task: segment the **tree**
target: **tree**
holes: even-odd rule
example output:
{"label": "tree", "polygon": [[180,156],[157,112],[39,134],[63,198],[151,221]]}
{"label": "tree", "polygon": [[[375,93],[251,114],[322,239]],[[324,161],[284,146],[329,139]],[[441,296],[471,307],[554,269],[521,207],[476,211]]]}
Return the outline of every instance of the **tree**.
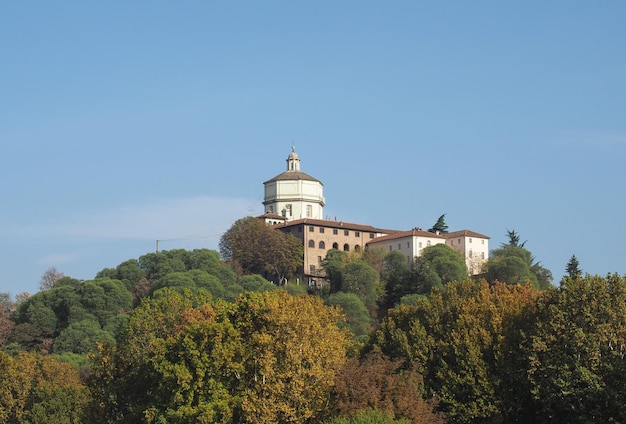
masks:
{"label": "tree", "polygon": [[446,284],[452,281],[463,281],[467,276],[467,267],[463,258],[459,253],[450,247],[444,244],[437,244],[423,249],[422,253],[418,259],[428,263],[430,267],[438,276],[441,280],[441,284]]}
{"label": "tree", "polygon": [[54,352],[58,354],[69,352],[84,355],[92,351],[95,351],[99,343],[114,343],[114,339],[111,333],[102,329],[100,325],[97,321],[83,320],[71,324],[60,333],[55,339],[53,347]]}
{"label": "tree", "polygon": [[579,262],[576,256],[574,255],[573,254],[567,264],[566,269],[567,276],[570,278],[576,278],[581,277],[582,273],[582,272],[579,267]]}
{"label": "tree", "polygon": [[400,299],[404,295],[409,293],[409,288],[407,287],[409,274],[409,265],[406,256],[398,250],[391,250],[385,257],[380,274],[380,277],[384,285],[385,291],[384,307],[387,308],[393,307]]}
{"label": "tree", "polygon": [[65,276],[63,273],[58,271],[55,267],[52,267],[47,270],[44,273],[41,277],[40,284],[40,290],[48,290],[54,287],[55,282]]}
{"label": "tree", "polygon": [[302,266],[303,260],[303,247],[300,240],[293,235],[284,233],[273,228],[260,219],[252,217],[248,217],[237,220],[222,236],[219,244],[221,253],[224,260],[233,262],[239,265],[246,274],[269,274],[277,279],[276,283],[281,284],[288,277],[294,274],[298,268]]}
{"label": "tree", "polygon": [[362,251],[362,255],[361,259],[367,263],[379,273],[381,273],[384,265],[384,261],[387,254],[385,250],[379,247],[368,247]]}
{"label": "tree", "polygon": [[344,269],[349,260],[347,252],[334,249],[332,249],[327,252],[325,259],[322,261],[321,266],[326,276],[329,281],[331,292],[337,292],[342,290]]}
{"label": "tree", "polygon": [[434,225],[429,230],[428,228],[428,232],[439,234],[443,234],[447,233],[448,226],[445,222],[445,215],[447,214],[442,214],[438,219]]}
{"label": "tree", "polygon": [[87,389],[80,380],[77,368],[61,362],[52,357],[29,352],[22,352],[13,357],[0,351],[0,422],[12,424],[22,423],[45,424],[59,423],[76,424],[89,421],[83,414],[89,401],[89,397]]}
{"label": "tree", "polygon": [[400,297],[409,294],[427,294],[435,287],[440,287],[452,281],[463,281],[467,276],[467,267],[463,258],[458,252],[446,245],[442,244],[437,244],[423,249],[422,254],[414,259],[409,276],[405,285],[405,289]]}
{"label": "tree", "polygon": [[351,417],[339,416],[324,422],[326,424],[409,424],[412,422],[407,419],[395,419],[393,413],[381,411],[369,408],[370,409],[362,410]]}
{"label": "tree", "polygon": [[89,384],[93,391],[100,422],[190,422],[211,423],[228,422],[283,423],[311,422],[323,418],[336,373],[345,361],[348,337],[337,325],[341,318],[337,309],[324,306],[319,298],[310,296],[290,296],[283,290],[243,294],[233,304],[212,300],[204,293],[180,292],[164,288],[142,302],[132,314],[128,326],[116,346],[106,346],[94,357],[93,374]]}
{"label": "tree", "polygon": [[525,245],[527,241],[521,242],[520,244],[520,237],[516,230],[508,230],[507,228],[507,237],[509,238],[509,242],[507,244],[503,244],[503,246],[517,247],[524,248]]}
{"label": "tree", "polygon": [[0,348],[3,346],[11,333],[15,325],[13,320],[11,319],[12,315],[13,304],[8,293],[0,293]]}
{"label": "tree", "polygon": [[542,266],[540,262],[536,261],[534,257],[529,250],[525,248],[526,241],[520,243],[520,235],[514,230],[507,230],[507,234],[509,242],[496,249],[491,251],[491,257],[484,265],[485,276],[489,282],[501,281],[511,284],[524,283],[529,280],[535,288],[544,290],[551,287],[552,275],[551,271]]}
{"label": "tree", "polygon": [[330,295],[325,302],[328,305],[340,308],[342,313],[345,317],[345,323],[347,327],[354,335],[359,340],[365,340],[370,331],[371,321],[368,311],[363,302],[356,294],[352,293],[337,292]]}
{"label": "tree", "polygon": [[376,349],[364,355],[362,359],[354,358],[350,359],[338,375],[336,386],[333,392],[333,403],[337,414],[345,417],[356,418],[362,412],[373,409],[389,414],[390,418],[399,419],[404,418],[415,424],[443,423],[443,417],[433,412],[436,403],[432,400],[425,401],[422,396],[423,378],[414,368],[404,369],[402,360],[391,360]]}
{"label": "tree", "polygon": [[374,269],[362,260],[357,260],[347,263],[344,269],[341,290],[343,292],[356,294],[362,301],[372,316],[376,317],[376,303],[378,299],[377,290],[379,275]]}
{"label": "tree", "polygon": [[526,345],[529,362],[527,373],[531,384],[530,392],[536,402],[535,409],[537,415],[533,422],[603,423],[626,421],[626,393],[623,388],[623,382],[626,377],[626,365],[624,361],[626,354],[626,278],[613,273],[605,277],[595,276],[565,279],[559,288],[545,292],[539,304],[539,315],[532,339]]}
{"label": "tree", "polygon": [[[519,391],[510,391],[519,387],[528,389],[527,378],[524,373],[528,363],[519,358],[527,358],[520,347],[526,340],[527,328],[517,326],[519,322],[533,323],[535,318],[532,312],[539,292],[529,286],[480,283],[467,279],[460,282],[450,282],[443,289],[435,288],[428,298],[418,298],[413,305],[403,305],[391,310],[378,329],[370,338],[369,349],[378,348],[391,359],[404,361],[424,377],[425,397],[436,396],[439,401],[438,410],[445,413],[449,423],[496,422],[526,422],[510,411],[517,411],[518,402],[525,400]],[[515,357],[519,362],[512,361],[511,356]]]}
{"label": "tree", "polygon": [[244,397],[241,405],[243,421],[259,423],[297,423],[318,421],[326,413],[330,392],[334,384],[336,374],[345,362],[348,338],[346,333],[336,326],[341,319],[338,309],[325,307],[319,298],[311,296],[290,296],[282,290],[261,293],[249,293],[238,299],[232,318],[241,333],[241,339],[245,347],[244,365],[245,373],[241,380]]}

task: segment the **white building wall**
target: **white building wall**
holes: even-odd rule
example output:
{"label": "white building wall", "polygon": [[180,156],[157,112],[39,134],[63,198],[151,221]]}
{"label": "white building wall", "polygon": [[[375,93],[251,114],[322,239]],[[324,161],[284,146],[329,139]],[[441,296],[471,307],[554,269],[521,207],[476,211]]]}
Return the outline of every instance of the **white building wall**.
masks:
{"label": "white building wall", "polygon": [[460,235],[446,240],[446,244],[460,253],[464,258],[468,268],[468,272],[472,275],[480,274],[483,264],[488,260],[489,254],[489,246],[488,239],[480,237],[465,235]]}
{"label": "white building wall", "polygon": [[369,246],[381,248],[386,252],[394,250],[398,250],[406,256],[409,263],[411,263],[414,258],[421,256],[422,250],[427,247],[432,245],[445,243],[444,239],[433,237],[434,238],[408,235],[404,237],[379,241],[375,240],[375,239],[369,242]]}
{"label": "white building wall", "polygon": [[286,217],[290,220],[306,218],[323,219],[323,207],[324,203],[323,190],[323,186],[320,182],[304,180],[280,180],[270,182],[265,185],[265,211],[278,214],[282,214],[284,209],[287,213]]}

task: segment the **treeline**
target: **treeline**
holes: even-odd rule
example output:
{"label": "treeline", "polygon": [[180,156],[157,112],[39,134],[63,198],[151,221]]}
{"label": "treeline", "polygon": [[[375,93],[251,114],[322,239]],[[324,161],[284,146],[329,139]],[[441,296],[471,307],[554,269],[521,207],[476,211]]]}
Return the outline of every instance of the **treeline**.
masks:
{"label": "treeline", "polygon": [[250,274],[233,258],[226,264],[217,252],[204,249],[152,253],[99,272],[93,280],[81,281],[60,274],[39,293],[13,303],[6,294],[0,298],[0,421],[10,423],[173,423],[202,422],[383,423],[626,422],[626,390],[620,385],[626,376],[626,278],[616,275],[582,276],[577,263],[568,263],[568,275],[557,287],[539,287],[546,273],[521,243],[509,243],[494,258],[506,271],[516,268],[530,272],[526,281],[505,282],[468,277],[462,261],[443,246],[434,246],[410,264],[393,252],[365,251],[360,254],[330,251],[323,263],[330,284],[307,292],[307,286],[288,284],[278,287],[257,274]]}

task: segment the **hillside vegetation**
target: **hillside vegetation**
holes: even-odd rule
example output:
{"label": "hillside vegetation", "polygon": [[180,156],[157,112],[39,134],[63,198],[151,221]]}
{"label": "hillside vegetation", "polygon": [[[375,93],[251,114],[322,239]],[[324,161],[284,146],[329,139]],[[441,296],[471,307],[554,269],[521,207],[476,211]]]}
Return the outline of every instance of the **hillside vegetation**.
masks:
{"label": "hillside vegetation", "polygon": [[495,250],[483,276],[470,278],[454,250],[434,245],[412,264],[394,254],[369,249],[358,254],[330,250],[322,265],[329,278],[325,287],[310,288],[289,282],[279,286],[263,277],[289,281],[295,265],[253,265],[259,274],[250,273],[235,256],[223,263],[218,252],[205,249],[164,251],[145,255],[99,271],[93,280],[81,281],[54,271],[48,274],[41,292],[12,301],[7,294],[0,297],[0,421],[10,423],[362,423],[488,423],[530,422],[597,423],[626,422],[626,287],[626,277],[613,274],[602,276],[583,275],[573,259],[568,265],[568,276],[556,287],[544,282],[552,276],[536,262],[523,245],[511,243]]}

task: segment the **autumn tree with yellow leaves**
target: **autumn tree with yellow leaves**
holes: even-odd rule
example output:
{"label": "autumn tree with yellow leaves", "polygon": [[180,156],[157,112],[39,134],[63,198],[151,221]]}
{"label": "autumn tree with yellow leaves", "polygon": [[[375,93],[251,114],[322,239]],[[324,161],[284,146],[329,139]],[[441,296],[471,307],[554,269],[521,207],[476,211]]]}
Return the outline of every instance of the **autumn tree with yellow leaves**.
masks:
{"label": "autumn tree with yellow leaves", "polygon": [[337,309],[324,306],[320,298],[309,296],[292,296],[281,290],[262,293],[248,293],[231,303],[202,298],[165,289],[156,293],[155,297],[145,301],[133,313],[127,330],[116,348],[103,349],[97,357],[92,388],[104,422],[188,422],[211,423],[217,422],[294,423],[314,422],[325,416],[336,374],[345,362],[349,339],[346,331],[337,327],[341,317]]}

